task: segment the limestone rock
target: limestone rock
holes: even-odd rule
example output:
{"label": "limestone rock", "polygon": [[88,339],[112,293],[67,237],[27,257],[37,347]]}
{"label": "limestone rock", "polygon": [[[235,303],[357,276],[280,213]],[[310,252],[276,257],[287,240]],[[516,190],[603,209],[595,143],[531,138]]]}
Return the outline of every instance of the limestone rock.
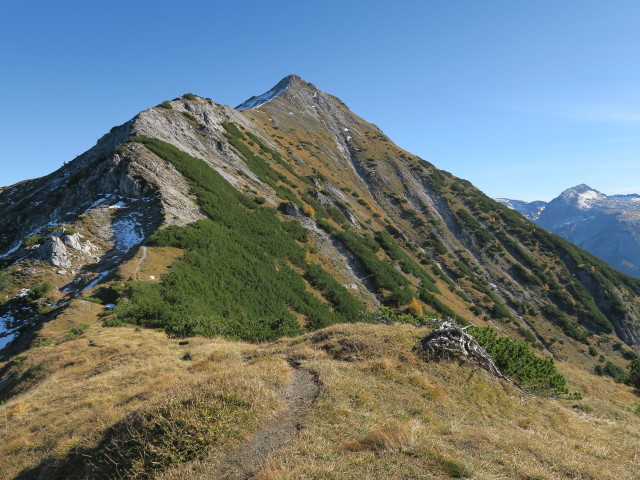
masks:
{"label": "limestone rock", "polygon": [[49,262],[53,265],[60,268],[67,268],[71,267],[71,262],[68,255],[67,249],[60,238],[56,236],[49,236],[38,249],[38,257]]}

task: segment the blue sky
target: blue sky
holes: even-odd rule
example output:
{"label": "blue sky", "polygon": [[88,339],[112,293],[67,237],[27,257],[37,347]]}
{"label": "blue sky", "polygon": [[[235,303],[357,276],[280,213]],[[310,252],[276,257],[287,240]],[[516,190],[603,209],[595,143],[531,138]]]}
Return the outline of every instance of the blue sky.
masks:
{"label": "blue sky", "polygon": [[0,2],[0,92],[0,186],[48,173],[89,148],[113,126],[125,122],[139,111],[189,91],[234,106],[250,96],[264,92],[284,76],[293,72],[346,102],[353,111],[382,128],[398,145],[473,183],[489,195],[529,200],[553,198],[566,188],[584,182],[605,193],[640,193],[640,60],[640,2],[628,0],[580,0],[520,2],[491,0],[357,1],[346,2],[262,1],[223,2],[201,1],[54,1]]}

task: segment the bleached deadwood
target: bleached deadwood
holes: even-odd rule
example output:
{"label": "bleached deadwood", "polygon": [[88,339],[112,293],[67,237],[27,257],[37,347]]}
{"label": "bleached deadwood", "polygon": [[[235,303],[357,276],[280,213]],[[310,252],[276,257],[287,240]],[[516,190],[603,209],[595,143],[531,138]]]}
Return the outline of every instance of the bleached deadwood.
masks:
{"label": "bleached deadwood", "polygon": [[496,378],[512,383],[509,379],[502,374],[482,346],[477,342],[473,336],[465,332],[465,329],[451,322],[444,322],[440,327],[424,338],[421,342],[423,352],[428,359],[437,360],[460,360],[480,366],[491,375]]}

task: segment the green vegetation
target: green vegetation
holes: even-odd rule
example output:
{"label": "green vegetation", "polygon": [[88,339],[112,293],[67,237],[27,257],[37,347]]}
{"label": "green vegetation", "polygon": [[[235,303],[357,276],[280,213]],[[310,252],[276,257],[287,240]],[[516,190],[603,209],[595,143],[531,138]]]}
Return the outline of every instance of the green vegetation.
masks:
{"label": "green vegetation", "polygon": [[157,105],[156,107],[167,109],[171,109],[173,108],[170,102],[168,101],[163,101],[163,102]]}
{"label": "green vegetation", "polygon": [[499,337],[494,329],[487,327],[470,327],[467,331],[483,346],[501,372],[526,388],[545,395],[558,395],[567,393],[566,380],[556,369],[551,357],[543,358],[537,357],[527,343],[507,337]]}
{"label": "green vegetation", "polygon": [[52,288],[51,284],[47,282],[43,282],[36,285],[31,288],[31,291],[28,296],[32,300],[36,300],[41,298],[45,296]]}
{"label": "green vegetation", "polygon": [[[221,335],[228,337],[256,341],[263,341],[324,327],[334,323],[353,320],[364,308],[347,290],[336,282],[318,266],[306,265],[305,250],[299,244],[307,242],[307,231],[297,223],[280,221],[275,210],[268,207],[258,207],[251,198],[239,192],[206,164],[157,139],[137,137],[132,140],[143,144],[152,151],[174,165],[189,181],[202,210],[209,218],[184,227],[171,227],[157,232],[150,240],[151,245],[180,247],[188,251],[185,256],[174,264],[161,283],[128,282],[127,291],[130,301],[120,303],[114,310],[116,317],[113,324],[124,321],[154,328],[163,328],[168,334],[177,336],[199,334],[208,336]],[[310,283],[318,288],[331,303],[322,302],[308,291],[298,269],[303,270]],[[297,318],[303,318],[304,329]]]}
{"label": "green vegetation", "polygon": [[91,325],[84,323],[86,324],[81,324],[72,328],[63,335],[63,340],[72,340],[77,338],[85,332],[90,326]]}
{"label": "green vegetation", "polygon": [[339,232],[334,230],[334,236],[349,250],[359,259],[370,275],[377,288],[379,293],[384,294],[383,290],[387,291],[385,297],[385,303],[392,305],[399,306],[408,304],[415,295],[405,289],[410,283],[401,273],[396,270],[391,262],[377,258],[376,253],[380,248],[378,243],[368,234],[360,236],[348,230]]}
{"label": "green vegetation", "polygon": [[38,309],[38,314],[42,316],[45,316],[52,312],[56,310],[56,307],[49,306],[45,306]]}
{"label": "green vegetation", "polygon": [[196,100],[198,97],[195,95],[191,93],[185,93],[183,96],[184,99],[191,100]]}
{"label": "green vegetation", "polygon": [[197,122],[198,121],[196,117],[193,115],[185,111],[183,111],[181,112],[184,117],[193,122]]}
{"label": "green vegetation", "polygon": [[380,231],[375,234],[375,239],[385,251],[389,257],[399,262],[401,268],[404,273],[413,275],[421,281],[421,288],[425,289],[431,292],[440,293],[439,289],[435,286],[435,279],[429,274],[401,248],[393,237],[384,231]]}
{"label": "green vegetation", "polygon": [[9,270],[2,270],[4,271],[0,271],[0,292],[4,291],[6,289],[12,284],[14,272]]}
{"label": "green vegetation", "polygon": [[45,238],[37,234],[33,234],[25,239],[22,244],[22,248],[28,248],[41,243],[44,239]]}
{"label": "green vegetation", "polygon": [[545,318],[558,326],[569,336],[585,344],[588,342],[588,334],[577,325],[577,323],[570,319],[553,304],[547,304],[542,309],[542,313]]}
{"label": "green vegetation", "polygon": [[626,380],[625,380],[627,384],[637,389],[640,389],[640,356],[636,356],[628,365],[628,371]]}
{"label": "green vegetation", "polygon": [[429,325],[432,326],[437,323],[439,323],[434,314],[429,314],[429,313],[418,316],[408,313],[395,313],[390,307],[381,306],[379,311],[366,313],[361,317],[362,321],[369,323],[380,324],[406,323],[421,326]]}

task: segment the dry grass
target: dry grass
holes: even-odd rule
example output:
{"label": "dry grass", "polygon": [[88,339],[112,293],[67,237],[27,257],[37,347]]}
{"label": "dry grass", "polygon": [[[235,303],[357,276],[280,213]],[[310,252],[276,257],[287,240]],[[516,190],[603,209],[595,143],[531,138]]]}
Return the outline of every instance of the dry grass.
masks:
{"label": "dry grass", "polygon": [[[156,414],[169,406],[181,404],[203,396],[220,395],[249,402],[241,408],[214,408],[216,403],[210,402],[216,422],[225,426],[223,434],[213,440],[223,445],[217,452],[221,455],[278,410],[282,404],[276,392],[288,379],[289,367],[281,357],[268,357],[259,362],[246,362],[241,359],[255,350],[254,346],[221,340],[187,339],[182,341],[170,340],[162,333],[131,328],[105,328],[95,323],[77,339],[29,350],[22,357],[22,362],[12,368],[17,375],[43,365],[36,376],[23,382],[20,393],[0,405],[1,428],[3,441],[0,446],[0,479],[13,478],[21,471],[45,462],[47,468],[24,478],[57,478],[48,470],[68,460],[68,453],[89,451],[105,440],[104,433],[133,412]],[[188,352],[190,360],[183,360]]]}
{"label": "dry grass", "polygon": [[[225,397],[248,399],[249,407],[218,409],[216,418],[226,426],[208,449],[198,450],[199,458],[174,468],[157,477],[166,480],[201,478],[198,472],[217,461],[279,410],[282,405],[277,393],[291,372],[284,358],[291,357],[317,372],[324,388],[296,440],[268,462],[256,478],[263,480],[287,479],[456,478],[493,479],[635,479],[640,458],[640,419],[631,412],[640,399],[626,387],[589,374],[571,364],[557,364],[570,380],[571,388],[585,394],[583,400],[551,399],[527,395],[488,377],[483,371],[455,363],[424,363],[413,349],[426,330],[407,325],[379,326],[359,324],[338,325],[300,337],[260,346],[221,340],[187,339],[184,345],[157,332],[130,328],[103,328],[95,323],[78,339],[29,350],[15,370],[45,365],[23,391],[0,406],[3,442],[0,446],[0,476],[7,479],[46,460],[68,459],[70,453],[92,449],[103,442],[106,434],[133,412],[152,413],[194,397],[219,393]],[[201,408],[186,417],[198,417]],[[41,478],[54,478],[41,471]]]}
{"label": "dry grass", "polygon": [[[640,401],[628,388],[567,365],[560,365],[565,373],[573,379],[571,387],[580,390],[582,385],[592,385],[582,400],[550,399],[527,395],[487,377],[484,372],[456,363],[422,363],[415,354],[412,347],[425,331],[409,326],[338,325],[293,341],[281,342],[280,350],[293,349],[301,359],[306,356],[305,364],[319,372],[324,391],[304,430],[293,445],[267,465],[261,477],[265,479],[344,478],[356,479],[387,478],[568,479],[636,479],[640,443],[640,420],[628,410]],[[348,355],[327,346],[348,344],[357,347]],[[402,447],[388,448],[394,439],[405,438]]]}
{"label": "dry grass", "polygon": [[118,270],[118,277],[125,281],[133,279],[142,281],[159,282],[163,274],[167,273],[170,266],[185,253],[182,249],[171,247],[146,247],[146,257],[143,258],[144,249],[140,248],[134,257],[130,260],[121,264]]}

